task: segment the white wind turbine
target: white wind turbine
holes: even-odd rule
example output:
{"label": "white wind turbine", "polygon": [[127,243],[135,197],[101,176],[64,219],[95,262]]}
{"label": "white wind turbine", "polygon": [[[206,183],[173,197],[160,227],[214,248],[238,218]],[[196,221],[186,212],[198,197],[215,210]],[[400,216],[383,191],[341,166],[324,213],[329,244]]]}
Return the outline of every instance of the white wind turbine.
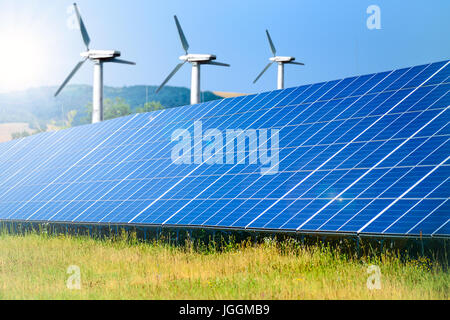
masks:
{"label": "white wind turbine", "polygon": [[270,45],[271,50],[274,56],[270,58],[270,62],[258,76],[253,83],[256,83],[261,77],[274,63],[278,63],[278,72],[277,89],[284,89],[284,65],[287,64],[291,64],[304,66],[304,64],[303,63],[295,62],[295,58],[293,57],[289,57],[277,56],[277,52],[270,35],[268,30],[266,30],[267,37]]}
{"label": "white wind turbine", "polygon": [[175,21],[183,48],[186,54],[178,58],[184,62],[178,64],[175,68],[164,81],[161,85],[156,92],[157,94],[169,81],[180,69],[182,66],[188,62],[192,64],[191,91],[191,104],[196,104],[200,103],[200,69],[201,65],[211,65],[228,67],[231,65],[223,63],[216,62],[216,56],[209,54],[188,54],[189,45],[179,22],[177,16],[174,16]]}
{"label": "white wind turbine", "polygon": [[76,73],[87,60],[91,60],[94,64],[93,100],[92,123],[95,123],[103,121],[103,63],[117,63],[122,64],[135,65],[135,63],[133,62],[117,59],[122,54],[118,51],[112,50],[89,50],[90,41],[91,41],[84,23],[77,7],[76,3],[73,3],[82,37],[87,50],[86,52],[81,53],[82,59],[64,81],[55,94],[55,98],[59,94]]}

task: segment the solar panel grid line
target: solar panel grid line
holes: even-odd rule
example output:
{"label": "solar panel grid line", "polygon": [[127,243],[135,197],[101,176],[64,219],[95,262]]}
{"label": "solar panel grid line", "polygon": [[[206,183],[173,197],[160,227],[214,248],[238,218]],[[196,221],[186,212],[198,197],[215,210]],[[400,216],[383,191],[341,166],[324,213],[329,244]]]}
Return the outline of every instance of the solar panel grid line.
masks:
{"label": "solar panel grid line", "polygon": [[[67,143],[64,147],[65,149],[69,149],[72,148],[73,150],[73,145],[72,147],[68,144]],[[59,147],[56,145],[47,146],[50,148],[50,149],[54,147]],[[61,132],[62,135],[64,135],[68,132],[69,132],[68,130],[64,132]],[[48,162],[48,160],[52,160],[53,156],[50,156],[50,159],[47,159]],[[32,171],[32,174],[36,172],[36,169]],[[59,153],[61,153],[61,151],[66,151],[64,150],[58,150]],[[59,140],[56,140],[56,142],[59,142]],[[44,149],[44,151],[46,150],[48,149]],[[44,152],[47,153],[49,152]]]}
{"label": "solar panel grid line", "polygon": [[[8,161],[4,161],[4,163],[0,163],[0,168],[1,172],[0,177],[6,176],[7,177],[11,177],[11,176],[10,172],[15,170],[11,166],[7,166],[7,164],[4,164]],[[21,142],[18,142],[6,150],[5,149],[5,153],[9,155],[9,156],[13,155],[17,153],[17,151],[14,153],[10,153],[11,149],[13,149],[19,144],[21,144]],[[6,183],[8,181],[4,180],[0,183],[0,186]],[[16,171],[12,174],[17,174],[17,171]],[[16,165],[18,165],[17,162]],[[2,156],[3,158],[3,153]]]}
{"label": "solar panel grid line", "polygon": [[439,228],[435,230],[432,234],[432,236],[436,235],[439,231],[447,225],[450,221],[450,219],[448,219],[443,225],[439,226]]}
{"label": "solar panel grid line", "polygon": [[[315,103],[324,102],[328,102],[342,100],[342,98],[337,99],[323,100],[314,101]],[[300,104],[292,104],[288,106],[292,107],[296,107],[300,106],[307,105],[311,104],[311,102],[305,103],[307,102]],[[306,122],[305,124],[313,124],[326,123],[329,121],[315,121],[310,123]],[[359,96],[355,96],[345,97],[346,98],[360,98],[361,96],[360,94]],[[281,107],[269,108],[272,109],[279,109],[287,107],[285,106],[279,106]],[[347,120],[350,118],[340,118],[343,120]],[[259,111],[268,110],[270,109],[260,109],[262,110],[257,110]],[[396,90],[398,91],[390,91],[394,93],[399,91],[401,90]],[[372,117],[376,117],[378,115],[371,115]],[[270,128],[276,128],[280,126],[276,126]],[[358,118],[363,118],[366,116],[362,116]],[[403,88],[402,90],[409,90],[407,89]]]}
{"label": "solar panel grid line", "polygon": [[440,207],[444,206],[445,202],[446,204],[448,200],[447,200],[442,203],[442,204],[437,207],[431,212],[423,218],[411,228],[406,232],[406,235],[410,234],[413,230],[427,219],[433,215],[435,211],[437,211]]}
{"label": "solar panel grid line", "polygon": [[[361,233],[371,224],[383,214],[393,206],[399,201],[408,193],[412,190],[425,179],[441,166],[444,163],[441,163],[441,164],[436,167],[435,167],[428,173],[404,192],[401,196],[397,198],[390,204],[380,212],[368,222],[361,228],[358,230],[358,234]],[[363,210],[362,208],[359,212],[355,213],[355,215],[350,219],[339,229],[337,230],[339,231]],[[374,198],[371,203],[366,206],[368,206],[375,200]],[[449,158],[450,160],[450,157],[446,159],[446,162]]]}
{"label": "solar panel grid line", "polygon": [[[259,181],[260,178],[259,178],[251,184],[246,187],[241,193],[242,193],[252,186],[252,185],[258,181]],[[348,85],[348,86],[344,88],[339,92],[338,92],[336,96],[340,94],[340,93],[348,88],[353,82],[349,84]],[[219,224],[230,215],[234,212],[231,212],[226,216],[218,223],[216,224]],[[324,93],[323,96],[329,93],[329,92],[331,89]],[[296,116],[297,117],[299,117],[303,114],[301,113]],[[295,150],[295,149],[290,153],[291,155]],[[368,81],[372,78],[371,76],[371,78],[366,81]],[[208,220],[204,222],[206,223],[209,219]],[[356,80],[357,79],[353,80],[356,81]],[[362,83],[361,87],[363,85]],[[311,104],[310,107],[312,106]]]}
{"label": "solar panel grid line", "polygon": [[[89,152],[83,157],[75,163],[75,164],[79,162],[86,157],[91,153],[96,150],[99,146],[106,142],[116,131],[115,132],[97,146],[90,152]],[[33,214],[26,219],[26,220],[30,220],[33,215],[34,217],[34,212]],[[45,190],[48,186],[46,187],[44,187],[38,194]],[[37,195],[34,195],[29,201],[33,200]],[[69,169],[73,167],[74,166],[72,166],[63,173],[63,174],[69,170]],[[15,212],[8,216],[8,218],[12,216]],[[128,122],[129,121],[135,117],[134,115]],[[121,128],[125,126],[125,124],[121,126]],[[20,209],[21,208],[17,209],[20,210]],[[16,211],[17,213],[17,210]]]}
{"label": "solar panel grid line", "polygon": [[[390,205],[381,212],[380,213],[380,214],[375,217],[362,228],[363,229],[364,229],[373,222],[380,216],[385,212],[391,207],[397,203],[400,199],[404,198],[404,196],[408,193],[404,193],[403,195],[393,201],[391,205]],[[403,174],[399,179],[399,180],[406,176],[408,174],[414,169],[412,167],[411,169]],[[438,167],[434,167],[429,173],[428,175],[433,173],[434,171],[438,169]],[[363,209],[360,210],[360,211],[355,214],[356,217]],[[372,202],[378,199],[378,197],[374,199],[373,198]],[[347,223],[351,221],[353,219],[351,219],[347,221]],[[377,179],[378,182],[381,178],[381,177]],[[387,174],[386,172],[382,177]],[[375,181],[372,185],[376,183]],[[370,205],[371,203],[367,204]],[[412,187],[411,191],[413,189]],[[427,177],[426,175],[425,178]]]}
{"label": "solar panel grid line", "polygon": [[[426,83],[442,70],[450,63],[448,61],[446,64],[437,71],[420,85],[415,89],[406,97],[404,98],[394,106],[387,112],[386,111],[385,115],[389,113],[390,111],[395,109],[399,104],[412,94],[419,88],[424,84]],[[313,218],[318,215],[322,211],[332,203],[331,200],[327,205],[322,208],[315,214],[311,217],[309,218],[296,229],[299,230],[307,223]],[[370,128],[376,123],[380,120],[377,120],[370,126],[362,132],[355,137],[352,141],[356,140]],[[337,196],[336,195],[335,200],[333,200],[333,202],[339,199],[341,195],[342,196],[343,192],[342,192]]]}
{"label": "solar panel grid line", "polygon": [[[319,230],[323,228],[327,223],[342,211],[345,210],[346,207],[352,203],[350,203],[348,204],[342,208],[327,220],[318,228]],[[366,190],[370,188],[371,186],[370,184],[370,186],[366,188]],[[372,203],[368,203],[366,206],[366,207],[371,204]],[[361,211],[365,209],[363,207],[360,211]],[[354,199],[355,202],[358,199]],[[376,198],[372,200],[375,200],[379,197]],[[396,182],[394,181],[393,183],[395,184]],[[381,195],[384,194],[383,192]],[[357,214],[356,212],[355,217]],[[388,188],[387,188],[388,190],[390,189]],[[405,174],[406,175],[408,172]],[[374,184],[373,182],[372,185]],[[376,180],[375,182],[377,182]]]}
{"label": "solar panel grid line", "polygon": [[[350,199],[350,202],[342,208],[332,216],[319,227],[318,230],[320,230],[332,219],[336,216],[342,211],[354,201],[358,199],[360,195],[359,195],[354,198]],[[365,189],[364,190],[364,191],[360,193],[362,194],[369,189],[378,181],[382,179],[388,172],[386,172],[379,178]],[[322,194],[327,192],[328,190],[329,189],[322,191]],[[373,201],[379,198],[374,198],[376,199],[365,199],[367,200],[371,200]],[[344,200],[346,199],[342,197],[338,199],[340,200]],[[338,179],[334,184],[340,183]],[[344,176],[339,179],[342,179],[345,177],[345,174]],[[330,188],[334,187],[333,186],[332,184],[329,188]],[[376,152],[376,150],[375,149],[372,153]],[[305,194],[308,192],[306,191],[303,193]],[[302,196],[298,198],[300,198],[304,199]],[[360,160],[364,162],[364,159]],[[393,168],[389,168],[390,171]],[[316,199],[312,199],[314,200],[318,199],[317,197]],[[369,157],[370,155],[366,156]],[[333,200],[333,197],[332,199],[329,200]],[[411,171],[413,167],[412,166]],[[282,212],[279,213],[282,214]],[[396,199],[391,199],[394,200]]]}
{"label": "solar panel grid line", "polygon": [[[121,181],[121,179],[116,179],[110,178],[112,179],[106,179],[82,181],[85,182],[108,182]],[[432,167],[431,165],[419,165],[415,166],[396,166],[395,168],[415,168],[424,167],[422,168]],[[294,173],[309,172],[312,170],[307,170],[291,171],[287,170],[282,172],[287,173]],[[203,175],[201,176],[195,176],[198,177],[216,177],[220,175]],[[347,171],[351,169],[352,168],[346,168],[342,169],[335,169],[335,171]],[[250,175],[252,174],[246,173],[238,173],[234,175],[236,176],[243,175]],[[182,176],[171,176],[169,177],[165,177],[168,178],[179,178]],[[380,167],[377,169],[388,169],[393,167]],[[360,170],[366,170],[370,168],[368,168],[354,168]],[[136,179],[134,178],[130,180],[149,180],[147,179]],[[330,170],[322,170],[322,172],[328,171]],[[55,183],[56,185],[59,184],[63,184],[61,183]],[[151,200],[148,198],[146,198],[146,200]],[[294,199],[292,198],[286,198],[289,199]]]}
{"label": "solar panel grid line", "polygon": [[[360,198],[354,198],[356,199],[351,199],[353,200],[338,211],[327,220],[318,228],[316,229],[321,230],[326,226],[326,225],[343,211],[355,201],[360,200],[364,200]],[[369,206],[376,200],[383,199],[381,198],[376,198],[374,199],[364,199],[367,200],[371,200],[366,205],[354,214],[350,220],[346,220],[350,223],[351,219],[358,215],[358,214]],[[405,214],[405,215],[409,213],[409,211],[413,210],[415,206],[418,206],[423,199],[409,199],[412,200],[418,200],[419,202],[408,210]],[[397,199],[388,199],[384,198],[384,199],[393,201]],[[382,232],[380,233],[386,233],[387,229]],[[340,229],[341,229],[346,225],[342,225]],[[437,200],[446,200],[444,199],[434,199]],[[393,224],[389,226],[391,227],[395,224],[393,222]],[[397,220],[399,220],[404,216],[402,216]],[[427,200],[431,200],[433,199],[429,199]],[[436,187],[437,188],[440,186]]]}
{"label": "solar panel grid line", "polygon": [[[75,141],[73,138],[70,142],[76,144],[84,139],[92,137],[92,136],[88,134],[92,131],[90,127],[89,126],[86,130],[82,130],[85,128],[77,127],[76,130],[70,130],[62,131],[61,134],[65,134],[65,132],[69,132],[73,134],[71,135],[76,137]],[[63,148],[63,150],[59,150],[58,152],[63,153],[63,158],[66,162],[68,161],[70,162],[77,158],[78,154],[80,154],[77,150],[77,149],[74,150],[73,146],[70,146],[70,144],[66,144]],[[52,165],[51,170],[58,169],[58,167],[54,168]],[[81,134],[77,134],[81,129]],[[63,166],[59,168],[65,168],[65,166]],[[95,144],[95,139],[90,139],[93,140]],[[36,171],[34,169],[33,173]],[[91,142],[90,145],[92,144]],[[54,159],[49,159],[52,160]]]}
{"label": "solar panel grid line", "polygon": [[[172,215],[174,216],[190,203],[188,203],[186,204],[176,212]],[[204,190],[205,191],[209,188],[220,179],[217,179]],[[337,84],[328,90],[326,92],[324,95],[327,93],[340,83],[339,81]],[[306,98],[304,99],[306,100],[312,95],[314,95],[321,87],[316,90],[316,91]],[[236,167],[234,166],[227,171],[227,173]],[[170,221],[171,217],[164,222],[167,223]],[[253,152],[255,152],[254,150],[250,152],[249,157],[250,157]],[[301,113],[297,115],[297,117],[301,115],[304,112],[301,112]],[[196,196],[199,196],[203,193],[201,193]],[[309,107],[310,107],[313,105],[311,104]],[[267,120],[270,121],[270,119]],[[194,218],[193,220],[195,220]],[[263,115],[264,117],[264,114]]]}
{"label": "solar panel grid line", "polygon": [[[109,193],[110,192],[115,188],[122,182],[127,179],[125,178],[124,178],[112,188],[108,191],[105,195]],[[90,208],[86,208],[83,212],[78,215],[79,216],[74,219],[73,218],[73,222],[87,210]],[[142,166],[135,169],[135,171],[139,170],[140,168],[146,164],[144,163],[143,162]],[[104,216],[102,220],[106,218],[108,216]],[[157,136],[158,134],[158,132],[153,135]],[[126,176],[129,177],[133,172]],[[96,200],[95,202],[97,202],[102,199],[98,199],[100,200]],[[102,197],[103,199],[103,196]]]}
{"label": "solar panel grid line", "polygon": [[[107,214],[107,215],[103,217],[100,221],[101,222],[109,216],[109,214]],[[126,201],[132,197],[134,195],[130,195],[128,199],[126,200],[124,201]],[[254,96],[252,99],[252,100],[256,98],[258,96]],[[140,189],[139,189],[134,193],[139,192]],[[153,169],[155,170],[159,169],[157,168]],[[143,164],[142,165],[142,166],[146,164],[145,163]],[[232,101],[234,100],[230,100],[230,102]],[[144,186],[141,187],[141,188],[142,189]],[[222,100],[225,101],[227,100]],[[208,111],[209,113],[209,110]]]}
{"label": "solar panel grid line", "polygon": [[[445,200],[436,209],[423,211],[417,216],[411,215],[411,217],[403,222],[402,223],[402,228],[408,230],[407,232],[402,231],[397,233],[413,236],[420,236],[421,234],[430,235],[437,229],[437,227],[444,223],[443,219],[447,219],[449,210],[447,200]],[[415,220],[425,213],[429,213],[427,212],[431,212],[425,216],[410,229],[411,222],[415,223],[414,219]],[[448,237],[448,231],[447,234]]]}
{"label": "solar panel grid line", "polygon": [[[181,111],[180,115],[187,111],[190,112],[190,110],[183,107],[178,107],[180,108],[172,108],[175,109],[182,109],[177,111]],[[137,146],[142,144],[143,143],[135,142],[133,143],[125,144],[123,145],[130,146]],[[165,141],[163,142],[171,141],[165,138],[161,140],[152,140],[152,142]],[[166,111],[166,112],[170,110],[171,109],[165,109],[160,111]],[[186,120],[182,120],[184,121],[180,121],[181,123],[186,122]],[[160,125],[158,126],[162,127],[164,126]],[[152,127],[151,125],[148,127]],[[207,107],[207,106],[208,105],[204,106]],[[107,148],[109,147],[104,147]]]}
{"label": "solar panel grid line", "polygon": [[[320,179],[316,184],[321,182]],[[313,158],[310,162],[314,160]],[[305,165],[305,166],[309,164],[308,163],[306,164]],[[314,187],[314,186],[315,185],[311,186]],[[329,134],[330,135],[332,132]],[[306,193],[308,190],[305,192]],[[335,130],[336,130],[336,129],[335,128]],[[330,172],[331,174],[331,171]],[[325,177],[324,176],[324,178],[325,178]]]}
{"label": "solar panel grid line", "polygon": [[[298,116],[298,115],[297,114],[297,116]],[[270,119],[269,118],[269,120],[270,120]]]}
{"label": "solar panel grid line", "polygon": [[[264,200],[264,198],[260,199],[256,198],[259,200]],[[253,197],[252,195],[252,199],[255,199],[254,195]],[[236,196],[236,200],[237,199],[240,197]],[[242,199],[244,199],[243,197]]]}
{"label": "solar panel grid line", "polygon": [[[103,157],[106,153],[104,152],[109,152],[112,150],[117,150],[122,147],[122,143],[120,143],[110,142],[113,144],[107,145],[103,146],[105,147],[99,146],[90,156],[90,157],[85,158],[81,165],[79,162],[76,167],[88,167],[96,163],[97,161],[98,160],[94,157]],[[129,135],[137,130],[138,129],[134,128],[131,130],[117,130],[115,138],[116,140],[118,135],[121,139],[125,139],[129,138]],[[114,155],[110,156],[114,158]],[[148,120],[151,121],[151,119]]]}
{"label": "solar panel grid line", "polygon": [[[107,218],[105,217],[107,216],[103,217],[103,219]],[[211,110],[207,111],[210,112],[210,111]],[[144,164],[143,163],[143,165],[144,165]]]}
{"label": "solar panel grid line", "polygon": [[[299,182],[298,185],[300,185],[308,179],[316,172],[321,168],[326,165],[327,162],[325,162],[310,173],[310,174]],[[266,213],[262,211],[262,213],[250,222],[246,227],[246,228],[250,228],[250,226],[262,216]],[[389,76],[394,73],[392,72],[388,74],[373,86],[373,88],[377,87],[377,86],[389,77]],[[355,102],[342,111],[339,115],[335,117],[335,118],[342,114],[343,113],[356,102],[355,100]],[[279,201],[285,198],[290,192],[284,195],[286,196],[281,197]],[[358,99],[360,99],[365,95],[363,95]],[[364,105],[366,105],[370,102],[368,102]],[[269,208],[266,210],[270,210],[270,206]],[[362,109],[364,106],[360,108]],[[356,90],[359,89],[358,87]],[[292,188],[295,189],[295,188],[296,187]],[[334,129],[333,132],[335,131]]]}
{"label": "solar panel grid line", "polygon": [[[335,120],[327,121],[323,121],[307,122],[300,124],[304,126],[309,125],[325,124],[333,122],[342,121],[356,120],[379,117],[381,115],[371,115],[369,116],[365,116],[346,118],[338,118]],[[291,125],[279,126],[275,126],[267,128],[268,129],[280,129],[289,127],[293,127],[300,126],[297,124],[293,124]],[[416,110],[414,111],[392,113],[389,115],[398,115],[413,114],[421,112]],[[309,145],[303,145],[307,147],[310,146],[321,146],[317,144],[311,144]],[[294,148],[298,146],[294,146],[292,147],[287,147],[290,148]],[[344,144],[342,143],[335,143],[338,144]],[[432,110],[434,109],[430,109],[428,110]]]}
{"label": "solar panel grid line", "polygon": [[[189,122],[195,118],[194,113],[201,111],[197,109],[204,109],[213,110],[219,106],[224,100],[216,100],[212,101],[199,105],[187,106],[175,108],[164,109],[159,111],[164,112],[165,118],[168,118],[168,121],[161,124],[159,124],[156,122],[149,127],[158,126],[163,127],[167,125],[177,124]],[[238,97],[236,98],[226,99],[232,101],[243,97]],[[174,120],[170,120],[174,113],[176,118]],[[152,114],[153,112],[147,113]]]}
{"label": "solar panel grid line", "polygon": [[[18,155],[18,159],[19,157],[21,161],[17,161],[15,165],[10,167],[18,169],[16,172],[8,174],[8,178],[4,179],[3,183],[1,188],[3,193],[1,197],[5,197],[5,194],[11,191],[11,183],[8,188],[7,182],[12,178],[20,179],[22,176],[22,179],[15,184],[19,184],[26,179],[26,175],[34,173],[33,167],[27,166],[23,166],[22,164],[28,161],[32,157],[40,156],[45,158],[44,154],[37,154],[30,152],[25,153],[27,154],[22,155]],[[50,148],[54,145],[48,146],[42,146],[40,148],[50,154],[53,150]],[[14,180],[11,181],[14,182]]]}
{"label": "solar panel grid line", "polygon": [[14,139],[10,141],[5,142],[1,144],[4,149],[3,152],[2,157],[0,160],[1,163],[5,162],[10,161],[8,158],[4,158],[4,157],[8,157],[7,153],[13,149],[19,149],[14,151],[15,152],[22,150],[25,146],[29,144],[33,141],[40,138],[40,137],[50,135],[54,133],[50,133],[46,132],[48,133],[42,133],[38,135],[34,135],[17,139]]}
{"label": "solar panel grid line", "polygon": [[[304,148],[305,149],[309,149],[317,147],[323,147],[343,145],[346,144],[341,142],[339,143],[329,143],[313,145],[298,145],[291,147],[280,147],[280,150],[288,150]],[[381,139],[367,140],[355,141],[354,144],[358,144],[362,145],[362,144],[378,142],[380,143],[387,142],[400,141],[405,139],[403,138],[379,138]],[[450,135],[448,134],[435,134],[434,137],[447,137]],[[415,139],[419,139],[426,138],[429,136],[423,135],[421,136],[417,136],[413,138]],[[166,160],[169,158],[160,158],[158,159],[147,159],[150,160]],[[434,109],[431,111],[436,111],[443,110],[442,108],[438,109],[440,110]],[[430,111],[431,110],[426,110],[426,112]],[[415,112],[418,113],[423,113],[421,112]]]}
{"label": "solar panel grid line", "polygon": [[[11,163],[15,163],[15,161],[13,161],[9,160],[17,154],[20,154],[20,152],[23,152],[26,146],[39,137],[35,136],[34,135],[33,139],[20,139],[9,148],[7,148],[2,156],[1,155],[2,162],[0,162],[0,167],[5,170],[2,170],[2,175],[4,175],[13,168],[10,167],[5,167],[6,164]],[[51,133],[44,135],[47,137],[53,133]],[[43,134],[41,137],[44,136]]]}
{"label": "solar panel grid line", "polygon": [[[376,232],[381,234],[392,233],[401,233],[397,231],[386,229],[382,231],[382,227],[379,227],[380,223],[383,224],[390,223],[389,219],[394,218],[395,220],[395,215],[400,214],[402,213],[396,213],[394,207],[391,208],[393,209],[389,208],[385,213],[385,216],[381,216],[372,224],[376,225],[375,224],[376,221],[377,229],[377,230],[381,229],[381,230]],[[420,199],[418,200],[416,199],[413,201],[405,199],[400,199],[400,201],[407,200],[408,205],[404,205],[406,212],[407,215],[411,215],[410,213],[422,204],[421,200],[426,200],[429,206],[433,204],[429,201],[434,199]],[[354,219],[357,214],[360,214],[359,212],[364,211],[362,210],[367,211],[371,204],[376,202],[372,201],[371,203],[366,203],[364,208],[363,208],[356,214],[352,215],[351,219]],[[346,224],[340,227],[337,231],[344,230],[344,227],[351,222],[351,221],[347,220],[343,223]],[[406,215],[403,215],[399,217],[395,223],[399,222],[399,221],[403,223],[402,220],[405,216]],[[441,203],[447,199],[439,199]],[[394,226],[393,224],[392,228],[396,228],[398,230],[399,227]],[[384,208],[379,208],[378,212],[382,210]],[[375,228],[373,228],[367,231],[368,232],[369,232]],[[373,216],[376,214],[375,212]]]}
{"label": "solar panel grid line", "polygon": [[[371,184],[362,192],[354,198],[356,199],[362,194],[369,189],[378,181],[388,173],[389,171],[376,180]],[[340,212],[340,211],[345,210],[345,207],[344,207],[332,217],[319,227],[319,230],[323,228],[326,223]],[[419,132],[424,128],[421,128],[412,136],[403,142],[403,145],[407,143],[410,140]],[[380,161],[380,163],[381,163],[385,160],[391,155],[389,153],[385,158]],[[408,154],[408,156],[411,154],[420,147],[421,146],[419,146]],[[422,145],[431,138],[430,136],[430,138],[422,143]],[[437,116],[433,119],[433,120],[437,118],[442,112]],[[347,188],[349,189],[353,186],[351,185]],[[397,149],[402,146],[400,144],[397,148]],[[344,190],[343,193],[344,193],[348,190]],[[362,158],[361,162],[365,160],[363,159]],[[353,185],[357,183],[356,181]],[[395,150],[393,150],[392,154]],[[370,156],[369,154],[368,157]]]}
{"label": "solar panel grid line", "polygon": [[[183,178],[178,182],[170,189],[161,195],[158,199],[154,201],[146,208],[138,214],[131,219],[128,223],[132,223],[135,220],[151,206],[157,201],[163,198],[169,191],[175,187],[184,180],[191,175],[197,170],[195,169],[189,173]],[[197,144],[195,144],[191,150],[195,150],[195,147],[199,145]],[[165,224],[164,222],[163,224]]]}
{"label": "solar panel grid line", "polygon": [[[137,131],[128,137],[125,141],[125,142],[134,138],[135,135],[146,128],[146,124],[145,126],[140,127]],[[49,220],[51,220],[61,211],[70,204],[70,200],[65,206],[51,216],[50,215]],[[115,151],[113,149],[111,152],[105,155],[102,159],[97,162],[97,164],[93,164],[93,168],[94,167],[100,163],[110,155],[110,154]],[[89,170],[86,170],[79,178],[83,177],[84,175],[89,173]],[[128,154],[124,159],[124,160],[131,156],[133,154]],[[148,124],[152,122],[154,118],[153,119],[149,119]],[[106,174],[110,171],[114,169],[112,167]],[[72,181],[71,184],[75,183],[77,181]],[[116,166],[120,165],[120,161]],[[133,152],[135,152],[139,149],[137,149]],[[62,192],[66,189],[63,190],[59,192]],[[47,203],[51,201],[51,200],[47,202]],[[57,195],[53,198],[54,199]]]}
{"label": "solar panel grid line", "polygon": [[1,165],[5,162],[3,157],[4,157],[5,154],[9,154],[11,150],[15,149],[19,145],[23,143],[29,143],[29,139],[25,139],[24,138],[20,139],[15,139],[8,142],[5,142],[1,144],[2,146],[2,151],[0,159],[0,165]]}
{"label": "solar panel grid line", "polygon": [[[362,192],[360,193],[362,194],[369,189],[377,182],[386,175],[386,174],[390,172],[388,171],[380,177],[370,185]],[[408,171],[404,174],[402,175],[405,176],[417,166],[414,166]],[[421,146],[420,144],[417,148],[409,153],[411,154]],[[344,207],[343,207],[340,211],[335,214],[335,215],[340,214],[338,213],[346,208]],[[422,144],[422,145],[426,143],[428,141],[424,141]],[[318,228],[320,229],[324,226],[322,224],[322,226]],[[421,161],[422,162],[426,160],[426,158]],[[354,199],[356,200],[359,196],[359,195]],[[432,138],[431,136],[428,140]],[[400,180],[402,177],[399,178],[399,179]],[[389,169],[392,170],[393,168]],[[389,189],[389,186],[388,188],[385,189]],[[376,200],[377,198],[373,199]],[[362,208],[360,211],[363,210]],[[333,218],[332,216],[330,219]],[[367,204],[370,205],[370,204],[371,203]],[[357,215],[357,214],[358,213],[354,214]]]}
{"label": "solar panel grid line", "polygon": [[[0,187],[20,173],[26,168],[25,166],[21,166],[15,173],[9,174],[7,179],[0,182]],[[24,176],[21,180],[17,181],[14,185],[0,195],[0,199],[5,196],[5,195],[16,187],[28,177]],[[61,149],[57,150],[55,151],[57,152],[52,153],[52,155],[44,161],[39,164],[37,168],[44,166],[47,162],[51,160],[55,157],[60,153]],[[60,135],[60,136],[53,145],[58,142],[62,140],[66,136],[67,132],[64,132],[66,133]],[[46,139],[41,143],[34,146],[34,150],[40,147],[42,143],[45,143]],[[22,158],[22,162],[27,160]],[[48,137],[52,137],[54,135],[52,135]],[[32,152],[28,152],[29,155]],[[33,169],[34,172],[37,169]]]}
{"label": "solar panel grid line", "polygon": [[[388,233],[386,232],[390,229],[398,222],[406,216],[416,207],[423,201],[426,199],[432,200],[427,196],[431,194],[442,185],[447,181],[450,179],[448,177],[447,179],[437,186],[424,197],[425,198],[418,199],[417,198],[418,202],[410,208],[403,214],[399,217],[392,223],[381,232],[383,234]],[[448,200],[446,199],[435,199],[438,200]]]}
{"label": "solar panel grid line", "polygon": [[[308,100],[311,96],[316,94],[322,87],[326,85],[325,83],[323,86],[319,88],[313,93],[304,99],[304,101]],[[341,82],[338,82],[331,88],[326,91],[325,94],[327,93],[340,83]],[[215,180],[212,184],[208,185],[208,187],[204,190],[202,191],[206,191],[209,188],[215,183],[219,180]],[[227,172],[228,172],[235,168],[233,167],[231,167]],[[188,205],[190,203],[188,202],[184,207]],[[183,208],[183,207],[179,210],[177,211],[181,211]],[[254,150],[250,153],[249,157],[253,151],[254,153]],[[196,195],[199,196],[203,193]],[[352,82],[356,80],[354,78]],[[269,119],[266,121],[270,121],[270,117]],[[308,106],[311,107],[311,106],[312,105]],[[302,114],[302,113],[303,112],[299,113]],[[322,96],[324,95],[323,93]],[[298,114],[297,117],[299,116]]]}
{"label": "solar panel grid line", "polygon": [[[198,112],[192,112],[190,106],[181,107],[177,108],[173,108],[174,110],[179,109],[185,110],[182,112],[187,112],[192,115],[178,121],[173,121],[169,124],[175,124],[180,125],[197,120],[204,120],[217,117],[226,116],[242,113],[249,111],[244,111],[240,112],[240,109],[230,113],[226,113],[233,109],[226,108],[230,105],[235,106],[244,100],[244,104],[248,104],[248,102],[259,98],[263,98],[273,92],[267,92],[265,93],[257,94],[231,98],[214,101],[204,104],[202,110],[198,110]],[[206,113],[202,115],[202,113],[206,108]],[[215,112],[210,115],[208,114],[213,111]]]}

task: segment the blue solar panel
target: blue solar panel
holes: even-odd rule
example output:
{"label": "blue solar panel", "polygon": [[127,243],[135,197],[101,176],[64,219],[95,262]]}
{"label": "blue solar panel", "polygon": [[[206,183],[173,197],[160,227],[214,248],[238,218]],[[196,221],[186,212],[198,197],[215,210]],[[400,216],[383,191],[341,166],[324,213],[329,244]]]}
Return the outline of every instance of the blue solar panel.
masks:
{"label": "blue solar panel", "polygon": [[449,61],[425,65],[223,100],[130,116],[101,123],[48,133],[0,144],[0,220],[13,221],[207,227],[326,233],[415,236],[419,235],[448,237],[450,233],[449,194],[450,152],[450,100]]}

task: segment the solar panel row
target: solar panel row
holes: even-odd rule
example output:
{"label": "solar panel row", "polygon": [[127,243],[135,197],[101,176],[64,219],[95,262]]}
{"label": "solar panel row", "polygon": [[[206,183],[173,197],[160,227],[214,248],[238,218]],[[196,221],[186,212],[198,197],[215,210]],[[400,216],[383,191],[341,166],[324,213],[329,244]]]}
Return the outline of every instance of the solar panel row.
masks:
{"label": "solar panel row", "polygon": [[274,230],[363,234],[450,236],[449,195],[449,109],[450,103],[449,60],[427,65],[315,84],[132,116],[0,144],[0,220],[15,221],[46,221],[72,223],[107,223]]}

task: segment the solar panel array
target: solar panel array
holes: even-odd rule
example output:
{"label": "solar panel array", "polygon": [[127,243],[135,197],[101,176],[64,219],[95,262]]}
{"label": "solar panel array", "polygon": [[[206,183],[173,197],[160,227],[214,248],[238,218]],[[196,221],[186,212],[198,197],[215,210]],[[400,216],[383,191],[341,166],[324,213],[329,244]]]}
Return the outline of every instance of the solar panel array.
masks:
{"label": "solar panel array", "polygon": [[[270,92],[130,116],[101,123],[41,134],[0,144],[0,221],[15,221],[204,227],[311,232],[414,236],[419,235],[448,237],[450,233],[449,168],[450,100],[449,61],[436,63]],[[246,134],[258,134],[257,146],[267,148],[250,148],[250,140],[244,140],[245,154],[238,154],[238,144],[220,146],[218,133],[240,128]],[[174,149],[179,141],[172,141],[176,131],[182,136],[190,133],[193,140],[186,141],[179,158],[173,159]],[[277,154],[276,170],[263,174],[269,163],[256,160],[270,157]],[[214,138],[204,139],[208,131]]]}

